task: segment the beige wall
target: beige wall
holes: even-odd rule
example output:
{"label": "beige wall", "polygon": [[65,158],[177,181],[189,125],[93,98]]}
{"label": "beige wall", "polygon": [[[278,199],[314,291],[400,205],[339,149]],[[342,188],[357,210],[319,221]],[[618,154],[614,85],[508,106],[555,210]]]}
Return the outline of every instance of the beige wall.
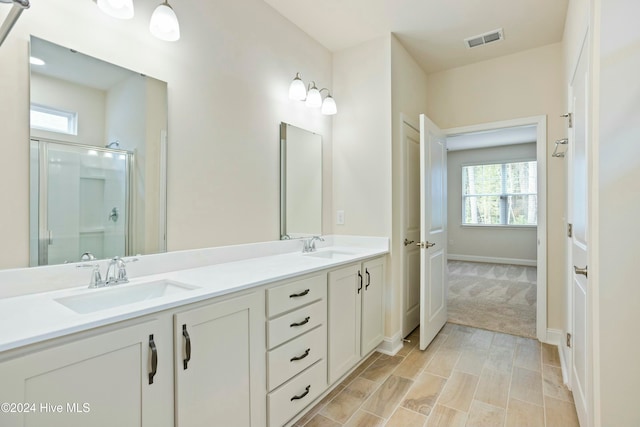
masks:
{"label": "beige wall", "polygon": [[333,54],[334,92],[336,99],[340,99],[339,112],[334,118],[333,137],[333,211],[331,218],[335,224],[335,210],[345,210],[345,224],[332,227],[337,234],[391,236],[391,131],[390,38],[384,37]]}
{"label": "beige wall", "polygon": [[529,143],[480,149],[453,151],[449,151],[447,157],[447,184],[448,242],[447,251],[450,259],[464,259],[482,261],[485,257],[487,262],[501,262],[510,263],[530,261],[535,264],[537,257],[537,227],[484,227],[462,226],[462,166],[471,164],[494,163],[517,161],[530,161],[536,159],[536,143]]}
{"label": "beige wall", "polygon": [[[590,244],[599,267],[595,270],[596,302],[596,327],[599,332],[599,339],[596,343],[596,359],[599,363],[599,390],[600,417],[596,419],[597,426],[640,426],[640,406],[638,402],[638,386],[640,379],[638,364],[640,345],[635,333],[640,320],[640,287],[638,283],[638,239],[640,233],[640,119],[640,33],[638,26],[640,3],[636,1],[600,0],[596,2],[596,20],[600,19],[600,26],[593,27],[595,66],[594,74],[597,93],[593,98],[600,101],[594,105],[594,184],[596,191],[594,226],[597,239]],[[588,281],[592,287],[591,274]]]}
{"label": "beige wall", "polygon": [[[428,116],[443,129],[532,116],[548,115],[548,138],[549,144],[566,134],[564,119],[560,118],[565,104],[563,96],[564,91],[562,45],[558,43],[470,65],[428,75]],[[565,164],[562,160],[548,158],[547,164],[548,266],[547,328],[562,330],[565,324],[565,238],[564,221],[566,209],[565,204]]]}
{"label": "beige wall", "polygon": [[[325,232],[331,232],[331,175],[332,119],[288,99],[288,87],[296,72],[301,72],[305,81],[315,80],[320,87],[332,88],[332,60],[330,52],[276,12],[262,0],[185,2],[174,6],[181,23],[182,39],[175,43],[162,42],[149,35],[148,21],[156,4],[152,2],[135,2],[136,16],[130,21],[117,20],[100,13],[94,2],[73,0],[36,1],[25,11],[0,50],[0,118],[0,138],[3,142],[3,158],[11,160],[0,171],[0,191],[4,203],[13,209],[0,211],[0,234],[5,242],[0,259],[0,268],[28,265],[28,141],[29,137],[28,120],[29,85],[28,42],[30,34],[168,82],[168,249],[172,250],[271,240],[279,238],[279,123],[284,121],[323,135]],[[340,110],[343,102],[336,93],[335,99]]]}

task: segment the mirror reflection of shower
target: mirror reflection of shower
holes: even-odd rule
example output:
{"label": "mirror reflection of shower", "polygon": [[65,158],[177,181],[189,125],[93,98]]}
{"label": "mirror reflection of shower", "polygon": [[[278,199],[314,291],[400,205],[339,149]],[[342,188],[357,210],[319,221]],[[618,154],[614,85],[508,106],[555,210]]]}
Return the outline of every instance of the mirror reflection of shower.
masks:
{"label": "mirror reflection of shower", "polygon": [[78,261],[81,254],[89,253],[100,259],[128,253],[131,200],[131,174],[134,164],[134,154],[130,151],[55,141],[31,139],[32,178],[39,186],[38,200],[31,200],[32,206],[38,206],[38,243],[37,266]]}

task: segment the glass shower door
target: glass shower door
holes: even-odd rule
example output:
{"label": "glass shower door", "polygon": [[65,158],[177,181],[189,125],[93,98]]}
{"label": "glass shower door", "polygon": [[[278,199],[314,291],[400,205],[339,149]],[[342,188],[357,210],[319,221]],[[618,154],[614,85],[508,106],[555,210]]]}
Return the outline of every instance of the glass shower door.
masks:
{"label": "glass shower door", "polygon": [[83,253],[90,252],[98,259],[128,255],[130,206],[129,199],[129,173],[133,155],[127,151],[47,141],[31,141],[38,146],[39,167],[38,172],[39,187],[38,196],[39,242],[38,265],[48,265],[79,261]]}

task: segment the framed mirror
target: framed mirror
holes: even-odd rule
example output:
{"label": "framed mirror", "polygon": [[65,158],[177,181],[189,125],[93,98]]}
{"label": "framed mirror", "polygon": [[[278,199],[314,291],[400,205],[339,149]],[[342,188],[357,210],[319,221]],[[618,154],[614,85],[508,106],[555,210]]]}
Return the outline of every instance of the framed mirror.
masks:
{"label": "framed mirror", "polygon": [[296,238],[322,234],[322,136],[306,130],[281,122],[280,129],[281,151],[281,239]]}
{"label": "framed mirror", "polygon": [[94,257],[98,259],[166,251],[166,221],[167,87],[166,83],[35,37],[31,37],[30,110],[30,266],[76,262]]}

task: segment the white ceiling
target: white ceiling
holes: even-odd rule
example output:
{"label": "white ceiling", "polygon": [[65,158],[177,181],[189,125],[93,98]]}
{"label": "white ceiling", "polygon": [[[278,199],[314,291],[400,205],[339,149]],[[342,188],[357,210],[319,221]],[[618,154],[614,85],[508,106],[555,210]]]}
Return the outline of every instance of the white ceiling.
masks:
{"label": "white ceiling", "polygon": [[[336,51],[393,33],[427,73],[444,70],[525,50],[561,41],[563,32],[568,0],[340,0],[264,0],[270,5],[312,37],[331,51]],[[505,40],[473,49],[466,49],[463,39],[499,28],[504,28]]]}
{"label": "white ceiling", "polygon": [[452,151],[483,148],[499,146],[537,142],[537,129],[535,125],[530,126],[521,126],[488,131],[479,132],[456,135],[447,137],[447,150]]}
{"label": "white ceiling", "polygon": [[101,90],[107,90],[135,74],[129,70],[71,50],[32,36],[31,41],[31,56],[36,57],[45,61],[44,66],[31,65],[31,71],[52,77]]}

